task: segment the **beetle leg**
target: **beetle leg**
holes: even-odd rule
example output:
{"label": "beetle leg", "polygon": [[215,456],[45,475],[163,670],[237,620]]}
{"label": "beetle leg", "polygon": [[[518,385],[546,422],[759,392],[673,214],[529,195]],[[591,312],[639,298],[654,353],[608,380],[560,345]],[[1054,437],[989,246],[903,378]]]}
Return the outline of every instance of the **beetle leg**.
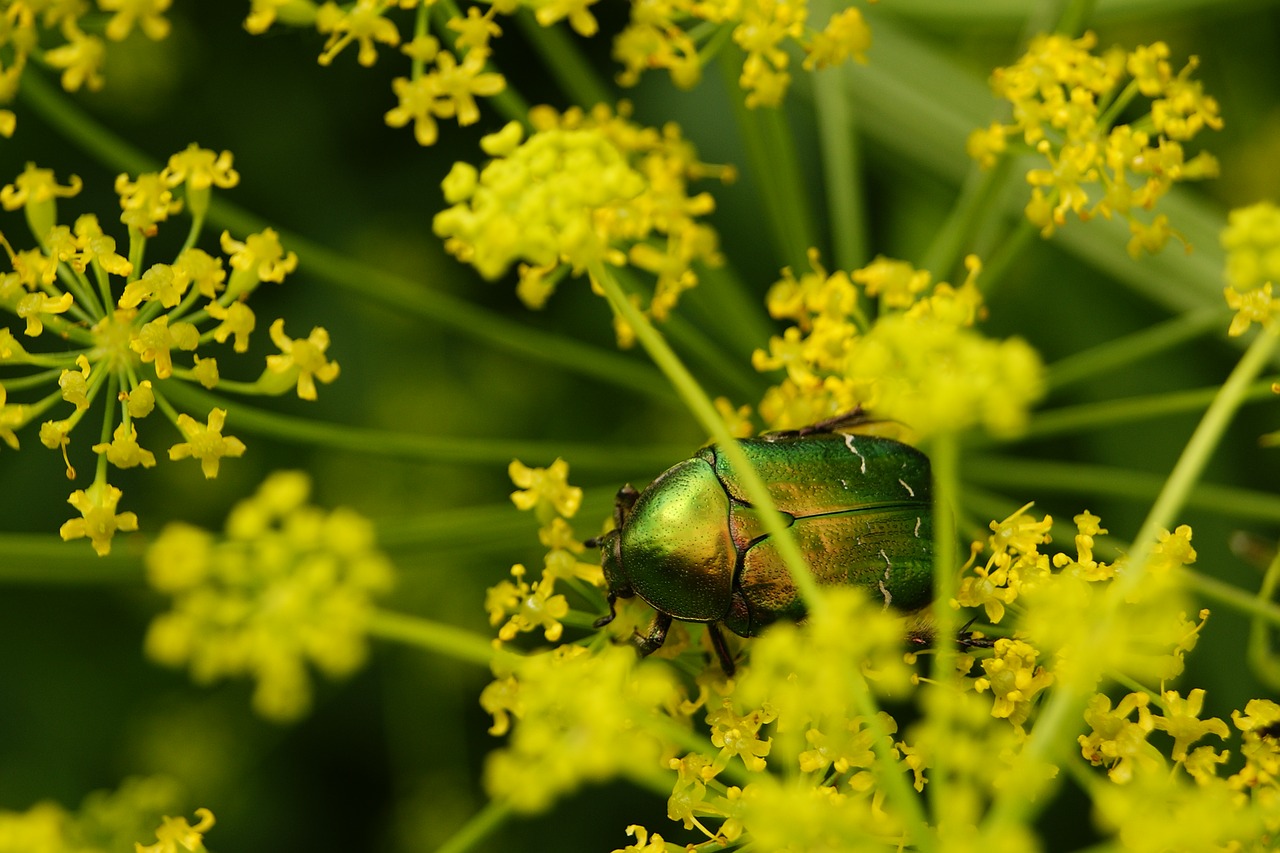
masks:
{"label": "beetle leg", "polygon": [[614,620],[616,616],[616,602],[617,596],[612,592],[607,595],[607,602],[609,609],[608,613],[593,622],[593,628],[603,628]]}
{"label": "beetle leg", "polygon": [[728,677],[732,677],[736,670],[736,665],[730,653],[719,626],[715,622],[707,624],[707,629],[713,646],[719,658],[724,674]]}
{"label": "beetle leg", "polygon": [[658,612],[645,635],[637,633],[632,636],[632,642],[642,657],[653,653],[665,643],[666,637],[672,621],[672,615]]}

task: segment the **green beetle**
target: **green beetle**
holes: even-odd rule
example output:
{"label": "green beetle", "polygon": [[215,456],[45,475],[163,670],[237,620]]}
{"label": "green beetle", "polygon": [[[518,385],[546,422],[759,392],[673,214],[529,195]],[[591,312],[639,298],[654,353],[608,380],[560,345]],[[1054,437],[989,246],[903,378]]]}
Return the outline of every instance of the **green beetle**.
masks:
{"label": "green beetle", "polygon": [[[662,646],[672,620],[708,623],[710,636],[727,675],[736,668],[718,628],[720,624],[742,637],[756,636],[773,621],[803,619],[805,611],[789,572],[746,497],[729,459],[712,444],[663,473],[640,494],[628,485],[618,492],[614,529],[595,540],[602,550],[602,566],[608,589],[609,613],[594,623],[600,628],[614,619],[616,599],[639,596],[658,612],[648,632],[632,639],[643,656]],[[773,433],[739,443],[765,484],[820,584],[858,584],[904,615],[925,608],[932,599],[932,546],[931,477],[928,457],[912,447],[887,438],[842,432],[869,420],[857,411],[801,430]]]}

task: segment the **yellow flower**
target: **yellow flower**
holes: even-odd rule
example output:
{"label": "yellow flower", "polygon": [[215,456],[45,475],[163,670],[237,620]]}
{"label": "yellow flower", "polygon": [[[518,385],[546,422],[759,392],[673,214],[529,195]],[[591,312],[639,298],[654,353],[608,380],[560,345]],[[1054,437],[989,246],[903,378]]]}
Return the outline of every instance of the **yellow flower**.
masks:
{"label": "yellow flower", "polygon": [[102,11],[112,11],[116,13],[108,22],[105,31],[108,38],[114,41],[123,41],[137,24],[149,39],[158,40],[165,38],[169,34],[170,24],[162,15],[171,5],[172,0],[97,0]]}
{"label": "yellow flower", "polygon": [[572,517],[581,505],[582,490],[577,487],[569,486],[567,481],[569,470],[568,463],[558,457],[548,468],[531,468],[514,459],[508,469],[509,477],[520,490],[511,494],[512,501],[521,510],[537,509],[541,515],[544,506],[565,517]]}
{"label": "yellow flower", "polygon": [[138,445],[136,428],[123,422],[116,427],[111,442],[94,445],[92,449],[97,453],[105,453],[109,462],[119,468],[128,468],[141,465],[145,468],[153,467],[156,463],[154,453]]}
{"label": "yellow flower", "polygon": [[102,39],[94,35],[86,35],[72,22],[63,24],[62,31],[67,43],[44,52],[44,59],[51,67],[63,70],[59,84],[69,92],[77,91],[83,86],[94,92],[101,89],[105,81],[101,71],[105,61],[106,47]]}
{"label": "yellow flower", "polygon": [[[1147,739],[1156,726],[1149,709],[1149,699],[1146,694],[1130,693],[1113,710],[1111,701],[1105,694],[1094,694],[1083,717],[1092,729],[1091,734],[1079,736],[1083,757],[1095,765],[1109,766],[1108,774],[1114,782],[1124,783],[1132,779],[1136,766],[1141,765],[1160,768],[1165,765],[1164,757]],[[1128,719],[1136,710],[1137,720]]]}
{"label": "yellow flower", "polygon": [[182,853],[186,851],[197,853],[204,851],[203,837],[215,824],[214,814],[208,808],[200,808],[195,811],[198,821],[193,827],[184,817],[164,817],[161,825],[156,831],[157,842],[151,845],[135,844],[136,853]]}
{"label": "yellow flower", "polygon": [[[770,291],[767,302],[772,316],[792,319],[795,324],[752,356],[757,370],[785,370],[785,378],[767,391],[758,411],[772,429],[796,429],[859,407],[899,422],[921,436],[980,424],[995,434],[1014,434],[1024,426],[1030,404],[1042,394],[1041,363],[1035,352],[1018,338],[990,341],[969,327],[985,314],[975,280],[981,264],[974,257],[967,260],[969,275],[959,288],[942,282],[930,286],[930,276],[905,263],[881,257],[854,273],[827,273],[811,252],[812,273],[796,278],[788,269]],[[869,327],[862,311],[859,286],[865,295],[879,300],[882,311]]]}
{"label": "yellow flower", "polygon": [[1213,718],[1202,720],[1198,718],[1203,706],[1205,691],[1195,687],[1184,700],[1177,691],[1166,691],[1160,696],[1164,715],[1153,717],[1154,729],[1166,732],[1175,739],[1171,754],[1173,761],[1181,761],[1187,757],[1189,745],[1208,734],[1214,734],[1222,740],[1229,736],[1229,729],[1221,719]]}
{"label": "yellow flower", "polygon": [[823,68],[840,64],[851,58],[862,64],[867,63],[866,52],[871,47],[871,33],[860,10],[855,7],[849,7],[833,14],[825,27],[815,35],[806,47],[807,54],[804,64],[805,69]]}
{"label": "yellow flower", "polygon": [[236,300],[225,306],[220,302],[212,302],[205,308],[209,315],[222,322],[213,331],[214,340],[221,344],[234,335],[233,350],[240,353],[247,352],[249,344],[249,336],[256,324],[256,318],[251,308],[243,302]]}
{"label": "yellow flower", "polygon": [[199,344],[199,332],[193,324],[186,322],[177,322],[170,326],[169,315],[165,314],[139,328],[129,344],[130,348],[140,356],[142,363],[154,363],[157,379],[168,379],[172,374],[172,350],[177,349],[189,351],[196,349]]}
{"label": "yellow flower", "polygon": [[298,397],[307,400],[317,399],[315,380],[328,384],[338,377],[340,370],[338,362],[329,362],[325,355],[330,342],[328,332],[322,327],[314,327],[307,339],[291,339],[284,332],[282,319],[276,319],[270,328],[269,333],[272,340],[281,351],[278,355],[267,356],[267,373],[277,375],[268,384],[277,388],[284,381],[286,388],[296,385]]}
{"label": "yellow flower", "polygon": [[161,173],[154,172],[141,174],[134,179],[123,173],[116,177],[115,187],[123,211],[121,221],[149,236],[156,232],[156,225],[182,210],[182,200],[177,198]]}
{"label": "yellow flower", "polygon": [[318,11],[315,22],[318,32],[329,34],[329,38],[319,59],[320,65],[327,65],[352,41],[358,42],[358,60],[361,65],[372,66],[377,60],[377,50],[374,42],[394,46],[400,42],[399,33],[394,23],[383,16],[387,4],[375,0],[358,0],[355,4],[345,9],[332,2],[326,2]]}
{"label": "yellow flower", "polygon": [[35,167],[35,163],[27,163],[23,172],[12,183],[0,188],[0,206],[9,211],[25,208],[28,222],[37,240],[46,238],[56,222],[56,198],[71,197],[78,194],[82,186],[82,181],[74,175],[66,186],[57,184],[52,170]]}
{"label": "yellow flower", "polygon": [[1006,719],[1018,729],[1027,721],[1037,694],[1053,683],[1055,677],[1036,664],[1039,653],[1033,646],[1020,640],[1001,639],[996,641],[992,657],[982,661],[981,665],[985,675],[975,680],[974,687],[979,692],[991,689],[994,699],[992,716]]}
{"label": "yellow flower", "polygon": [[224,252],[230,255],[229,263],[233,271],[227,290],[223,297],[224,302],[250,291],[260,282],[265,281],[278,283],[297,268],[297,256],[293,251],[285,252],[274,229],[266,228],[262,232],[250,235],[243,241],[234,240],[227,231],[222,233],[221,245]]}
{"label": "yellow flower", "polygon": [[103,557],[110,552],[112,539],[117,531],[130,532],[138,529],[137,518],[134,512],[116,513],[116,507],[122,495],[121,490],[100,480],[85,490],[76,490],[67,501],[82,514],[82,518],[69,520],[62,525],[59,536],[65,541],[87,537],[98,554]]}
{"label": "yellow flower", "polygon": [[216,478],[222,457],[239,458],[247,448],[237,437],[223,436],[222,431],[227,413],[223,409],[213,408],[208,415],[207,424],[201,424],[187,414],[181,414],[178,418],[178,428],[188,440],[172,446],[169,450],[170,461],[193,457],[201,461],[202,470],[206,478]]}

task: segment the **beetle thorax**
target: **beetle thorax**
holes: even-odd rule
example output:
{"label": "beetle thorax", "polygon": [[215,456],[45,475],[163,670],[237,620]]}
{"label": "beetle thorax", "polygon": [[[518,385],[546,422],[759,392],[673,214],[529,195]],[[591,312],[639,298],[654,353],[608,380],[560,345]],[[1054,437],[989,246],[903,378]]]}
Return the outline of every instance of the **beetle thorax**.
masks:
{"label": "beetle thorax", "polygon": [[685,621],[718,621],[728,612],[732,596],[737,555],[729,528],[729,498],[711,466],[701,458],[693,458],[674,466],[652,483],[641,495],[622,526],[614,556],[613,575],[659,611]]}

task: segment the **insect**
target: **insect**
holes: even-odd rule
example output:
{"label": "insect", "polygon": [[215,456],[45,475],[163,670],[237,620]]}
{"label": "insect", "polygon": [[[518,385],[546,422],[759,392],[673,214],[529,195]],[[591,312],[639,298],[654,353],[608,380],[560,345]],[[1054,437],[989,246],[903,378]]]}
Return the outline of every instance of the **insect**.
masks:
{"label": "insect", "polygon": [[[608,588],[609,613],[594,623],[599,628],[614,620],[616,600],[639,596],[658,612],[647,632],[632,639],[643,656],[663,645],[672,620],[707,623],[711,639],[726,675],[736,670],[719,625],[743,637],[756,636],[773,621],[802,619],[806,612],[789,572],[743,490],[731,462],[716,445],[708,445],[660,475],[642,493],[625,485],[616,496],[615,528],[594,541],[602,550],[602,568]],[[803,429],[769,434],[738,442],[765,484],[820,585],[858,584],[904,615],[928,606],[932,597],[932,545],[931,476],[928,458],[917,449],[887,438],[843,432],[869,420],[858,410]]]}

